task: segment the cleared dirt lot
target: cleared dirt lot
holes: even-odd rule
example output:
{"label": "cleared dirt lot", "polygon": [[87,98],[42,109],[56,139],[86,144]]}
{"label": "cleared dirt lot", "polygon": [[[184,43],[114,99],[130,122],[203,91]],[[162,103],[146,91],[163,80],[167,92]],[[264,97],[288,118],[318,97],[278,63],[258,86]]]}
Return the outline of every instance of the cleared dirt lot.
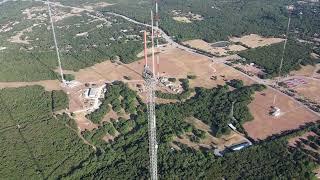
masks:
{"label": "cleared dirt lot", "polygon": [[305,79],[307,82],[307,84],[304,84],[300,86],[298,86],[294,88],[293,89],[297,91],[297,92],[305,97],[318,103],[320,103],[320,80],[306,79]]}
{"label": "cleared dirt lot", "polygon": [[[195,80],[190,80],[190,87],[203,87],[210,88],[215,87],[218,85],[223,85],[226,83],[223,79],[227,80],[234,79],[239,79],[243,80],[246,84],[250,84],[254,82],[246,77],[245,77],[232,68],[221,63],[211,62],[208,58],[192,54],[177,48],[168,46],[160,53],[160,60],[161,62],[159,68],[156,68],[157,73],[159,70],[160,75],[170,77],[181,78],[185,78],[191,74],[198,76]],[[143,60],[141,60],[128,65],[132,69],[136,70],[138,72],[142,72],[143,67],[142,64]],[[216,58],[217,61],[222,61],[237,58],[234,56],[227,56],[229,57]],[[211,80],[210,77],[213,76],[217,76],[217,80]],[[224,75],[226,77],[220,77]]]}
{"label": "cleared dirt lot", "polygon": [[231,45],[224,47],[213,47],[212,44],[211,44],[199,39],[194,39],[196,40],[192,40],[184,42],[183,44],[188,45],[195,48],[201,49],[203,50],[211,53],[218,56],[223,56],[228,55],[228,52],[234,52],[246,50],[247,48],[244,47],[240,45]]}
{"label": "cleared dirt lot", "polygon": [[193,22],[186,17],[173,17],[174,20],[185,23],[191,23]]}
{"label": "cleared dirt lot", "polygon": [[302,67],[301,69],[297,71],[293,71],[290,73],[291,75],[304,76],[312,76],[316,67],[311,65],[306,65],[308,66],[302,66]]}
{"label": "cleared dirt lot", "polygon": [[[86,82],[108,81],[117,80],[125,80],[123,76],[127,76],[135,80],[142,80],[141,74],[142,70],[142,68],[141,67],[141,71],[135,69],[131,69],[129,65],[122,65],[117,63],[113,63],[110,61],[107,61],[100,63],[88,68],[83,69],[78,72],[71,73],[75,75],[75,80],[76,80],[83,83]],[[141,66],[143,67],[142,63]]]}
{"label": "cleared dirt lot", "polygon": [[284,41],[284,39],[278,38],[268,38],[262,37],[256,34],[251,34],[238,38],[240,37],[231,37],[230,40],[232,42],[239,42],[251,48],[255,48],[263,46],[271,45],[272,44],[279,43],[283,41]]}
{"label": "cleared dirt lot", "polygon": [[[159,56],[160,58],[160,65],[155,67],[156,72],[163,76],[179,78],[185,78],[190,74],[198,76],[195,80],[190,80],[190,84],[193,88],[194,86],[210,88],[225,84],[224,80],[237,79],[241,79],[247,84],[251,84],[254,82],[246,77],[245,77],[232,68],[221,63],[211,62],[208,58],[192,54],[177,48],[168,45],[167,47],[163,48]],[[88,68],[83,69],[78,72],[67,71],[69,73],[75,75],[76,80],[83,83],[88,82],[99,82],[119,80],[132,84],[132,89],[137,84],[143,83],[142,74],[144,65],[144,61],[142,58],[141,60],[128,64],[111,63],[111,61],[107,61],[100,63]],[[224,61],[238,58],[236,56],[228,56],[226,57],[216,58],[216,61]],[[210,76],[217,76],[217,80],[211,80]],[[148,66],[152,65],[150,56]],[[128,76],[131,80],[124,79],[124,76]]]}
{"label": "cleared dirt lot", "polygon": [[[281,94],[271,89],[266,90],[255,94],[255,98],[249,106],[249,108],[254,117],[254,121],[246,122],[243,126],[248,133],[250,137],[256,140],[262,140],[270,136],[283,132],[287,130],[299,128],[299,126],[303,125],[308,122],[314,122],[320,119],[318,116],[312,113],[305,108],[288,97]],[[274,96],[276,93],[277,97],[275,106],[280,108],[282,113],[279,117],[274,117],[269,115],[270,110],[270,106],[273,106]]]}

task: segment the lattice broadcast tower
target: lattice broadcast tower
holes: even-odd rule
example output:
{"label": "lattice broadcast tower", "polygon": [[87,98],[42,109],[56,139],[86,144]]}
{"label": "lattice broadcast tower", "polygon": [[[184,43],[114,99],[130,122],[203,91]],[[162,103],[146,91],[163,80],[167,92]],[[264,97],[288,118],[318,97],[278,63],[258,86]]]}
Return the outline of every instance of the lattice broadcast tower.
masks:
{"label": "lattice broadcast tower", "polygon": [[154,36],[153,17],[153,13],[151,10],[151,14],[152,24],[151,26],[152,30],[151,34],[152,44],[152,67],[149,67],[148,63],[147,50],[147,34],[145,30],[144,35],[144,53],[145,61],[143,73],[143,77],[145,81],[146,94],[147,98],[147,102],[148,124],[149,145],[150,167],[150,172],[151,180],[157,180],[157,150],[158,148],[156,136],[156,126],[155,105],[155,92],[157,80],[155,74],[155,68],[154,47]]}

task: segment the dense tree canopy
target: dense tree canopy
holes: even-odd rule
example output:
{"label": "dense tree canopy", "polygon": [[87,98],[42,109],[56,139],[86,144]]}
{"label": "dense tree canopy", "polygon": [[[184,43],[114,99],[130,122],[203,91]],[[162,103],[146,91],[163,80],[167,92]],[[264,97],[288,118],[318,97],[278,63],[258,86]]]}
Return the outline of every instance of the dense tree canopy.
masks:
{"label": "dense tree canopy", "polygon": [[[267,75],[264,77],[273,77],[278,76],[279,68],[281,61],[283,49],[283,43],[262,47],[254,49],[250,49],[238,54],[242,57],[245,58],[247,63],[251,63],[252,62],[262,67]],[[301,65],[305,65],[309,64],[313,65],[317,62],[311,59],[310,54],[312,51],[310,46],[296,41],[289,38],[284,55],[283,65],[281,71],[281,75],[287,74],[291,71],[300,69]]]}
{"label": "dense tree canopy", "polygon": [[[51,94],[36,86],[24,88],[0,90],[1,134],[0,138],[7,146],[2,146],[0,175],[4,178],[53,179],[57,178],[84,179],[90,178],[101,179],[147,179],[149,175],[148,138],[146,108],[143,103],[139,101],[136,114],[129,119],[120,118],[107,123],[103,123],[100,128],[93,131],[86,131],[82,136],[96,147],[96,151],[90,146],[85,144],[76,134],[74,121],[69,119],[68,115],[58,115],[55,119],[52,115]],[[157,114],[159,154],[158,164],[159,170],[159,178],[164,179],[180,178],[187,179],[219,179],[223,178],[230,179],[270,179],[274,178],[293,179],[310,179],[313,175],[314,165],[307,155],[295,149],[288,148],[286,142],[281,139],[262,143],[238,152],[227,154],[223,157],[215,157],[211,151],[195,150],[182,144],[177,144],[182,150],[175,150],[170,147],[171,137],[181,131],[192,131],[200,137],[205,136],[200,130],[190,126],[184,119],[193,115],[216,128],[217,117],[227,117],[229,111],[227,107],[232,101],[239,104],[235,110],[235,117],[241,122],[248,120],[249,111],[243,108],[251,99],[251,94],[256,90],[260,90],[265,87],[259,85],[247,86],[229,92],[227,86],[210,89],[196,89],[197,95],[182,103],[170,104],[157,106],[156,110]],[[106,142],[101,138],[107,135],[114,135],[120,133],[112,142]],[[218,102],[226,105],[225,110],[221,110],[216,106]],[[116,84],[111,88],[126,87],[121,84]],[[229,119],[222,119],[218,121],[223,124]],[[17,129],[16,123],[20,124],[21,128]]]}

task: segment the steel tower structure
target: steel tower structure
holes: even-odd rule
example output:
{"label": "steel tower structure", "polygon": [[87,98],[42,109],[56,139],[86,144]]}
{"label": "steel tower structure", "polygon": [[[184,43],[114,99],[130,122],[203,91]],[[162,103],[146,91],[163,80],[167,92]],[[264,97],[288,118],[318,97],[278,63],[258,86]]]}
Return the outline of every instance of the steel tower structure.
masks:
{"label": "steel tower structure", "polygon": [[155,105],[155,92],[157,80],[155,76],[154,47],[154,36],[153,17],[153,13],[151,10],[151,19],[152,23],[151,26],[152,30],[151,30],[152,52],[152,67],[149,67],[148,63],[147,52],[147,36],[145,31],[144,34],[144,46],[145,64],[143,72],[143,77],[145,81],[146,92],[147,100],[148,127],[149,145],[150,167],[150,172],[151,180],[157,180],[157,148],[158,148],[156,136],[156,126]]}

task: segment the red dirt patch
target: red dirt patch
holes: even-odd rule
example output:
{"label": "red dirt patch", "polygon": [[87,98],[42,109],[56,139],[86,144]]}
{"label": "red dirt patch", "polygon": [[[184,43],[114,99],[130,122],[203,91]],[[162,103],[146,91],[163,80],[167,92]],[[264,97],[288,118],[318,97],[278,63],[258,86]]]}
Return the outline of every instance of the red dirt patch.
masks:
{"label": "red dirt patch", "polygon": [[298,86],[294,88],[293,89],[297,91],[297,92],[305,97],[318,103],[320,103],[320,80],[305,79],[306,82],[307,80],[307,84],[304,84],[300,86]]}
{"label": "red dirt patch", "polygon": [[[254,121],[246,122],[243,126],[248,133],[249,136],[256,140],[262,140],[266,138],[275,134],[281,133],[287,130],[300,128],[298,127],[309,122],[314,122],[320,119],[317,115],[309,111],[304,107],[297,103],[293,100],[286,96],[269,88],[269,89],[255,94],[255,98],[249,106],[249,108],[254,117]],[[277,98],[275,106],[280,108],[282,113],[279,117],[274,117],[269,115],[270,107],[274,105],[273,102],[275,93],[277,96]]]}

